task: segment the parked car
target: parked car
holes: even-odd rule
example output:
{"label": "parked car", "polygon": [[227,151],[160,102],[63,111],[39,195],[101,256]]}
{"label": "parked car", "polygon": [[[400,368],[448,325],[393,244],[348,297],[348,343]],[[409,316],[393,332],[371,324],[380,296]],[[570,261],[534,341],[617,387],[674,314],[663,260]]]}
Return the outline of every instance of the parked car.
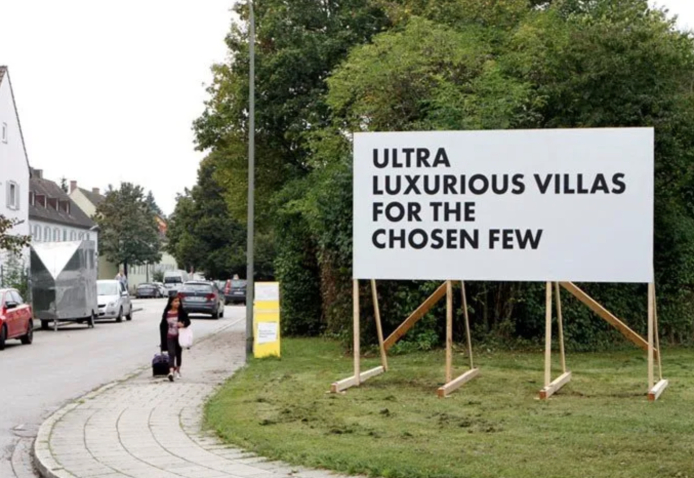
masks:
{"label": "parked car", "polygon": [[157,284],[153,283],[142,283],[137,286],[136,291],[136,298],[160,298],[164,296],[160,288]]}
{"label": "parked car", "polygon": [[165,286],[162,282],[153,282],[153,284],[154,284],[159,288],[161,297],[166,297],[168,296],[168,292]]}
{"label": "parked car", "polygon": [[246,304],[246,297],[247,281],[245,280],[230,279],[226,281],[224,292],[225,303],[228,304],[241,303]]}
{"label": "parked car", "polygon": [[214,319],[224,317],[224,298],[214,283],[201,281],[190,281],[185,283],[178,293],[178,297],[181,298],[181,304],[186,312],[191,313],[210,314]]}
{"label": "parked car", "polygon": [[33,313],[31,305],[26,304],[16,289],[0,289],[0,350],[4,350],[7,340],[12,339],[20,339],[22,344],[31,344],[33,340]]}
{"label": "parked car", "polygon": [[124,316],[128,321],[132,320],[133,310],[133,306],[128,292],[124,284],[117,280],[99,280],[97,283],[97,290],[99,314],[99,319],[116,319],[116,322],[121,322]]}

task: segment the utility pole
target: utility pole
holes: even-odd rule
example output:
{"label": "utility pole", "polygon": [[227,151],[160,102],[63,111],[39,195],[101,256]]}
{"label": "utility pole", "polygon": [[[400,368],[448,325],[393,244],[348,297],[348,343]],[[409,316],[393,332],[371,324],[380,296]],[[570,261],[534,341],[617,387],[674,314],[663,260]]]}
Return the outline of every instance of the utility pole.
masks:
{"label": "utility pole", "polygon": [[249,56],[250,60],[249,83],[249,121],[248,132],[249,136],[248,153],[248,200],[247,223],[247,270],[246,325],[246,358],[250,357],[253,351],[253,317],[254,295],[254,186],[255,146],[255,21],[252,0],[248,0],[249,14]]}

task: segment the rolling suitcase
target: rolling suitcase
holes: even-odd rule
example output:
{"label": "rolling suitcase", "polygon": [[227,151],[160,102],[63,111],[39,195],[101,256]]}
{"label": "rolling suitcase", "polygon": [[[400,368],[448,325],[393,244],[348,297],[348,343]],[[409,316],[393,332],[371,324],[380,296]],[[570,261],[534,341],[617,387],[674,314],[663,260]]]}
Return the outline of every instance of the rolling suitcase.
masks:
{"label": "rolling suitcase", "polygon": [[169,361],[168,354],[165,352],[160,354],[156,354],[152,360],[152,371],[154,376],[168,375],[169,371]]}

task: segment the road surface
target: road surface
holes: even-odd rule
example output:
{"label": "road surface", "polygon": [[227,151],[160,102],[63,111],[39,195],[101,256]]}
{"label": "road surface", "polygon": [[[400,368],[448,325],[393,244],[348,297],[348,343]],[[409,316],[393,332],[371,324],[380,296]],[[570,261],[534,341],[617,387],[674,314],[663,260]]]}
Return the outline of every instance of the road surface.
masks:
{"label": "road surface", "polygon": [[[36,331],[33,345],[22,345],[17,341],[9,341],[6,349],[0,353],[0,477],[21,478],[32,476],[27,469],[28,456],[26,452],[42,421],[67,402],[104,384],[124,377],[139,367],[148,366],[159,345],[159,331],[158,326],[165,303],[164,299],[154,300],[134,300],[134,307],[144,309],[135,313],[132,321],[118,323],[114,321],[98,322],[94,330],[78,325],[65,325],[57,331]],[[195,315],[191,317],[196,340],[212,333],[229,324],[244,317],[245,308],[227,306],[224,319],[215,320]],[[182,370],[185,377],[185,350]]]}

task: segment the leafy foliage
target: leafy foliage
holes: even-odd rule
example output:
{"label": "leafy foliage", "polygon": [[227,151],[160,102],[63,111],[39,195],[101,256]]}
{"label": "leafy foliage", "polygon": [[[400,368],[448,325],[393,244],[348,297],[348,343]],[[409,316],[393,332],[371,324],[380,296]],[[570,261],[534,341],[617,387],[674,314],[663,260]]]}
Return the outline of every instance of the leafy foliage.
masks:
{"label": "leafy foliage", "polygon": [[165,217],[161,209],[156,202],[156,201],[152,192],[153,191],[149,191],[145,199],[148,206],[153,213],[158,216],[162,218],[164,218]]}
{"label": "leafy foliage", "polygon": [[[283,306],[288,312],[285,327],[294,333],[326,332],[340,336],[350,335],[352,227],[351,131],[381,131],[652,126],[656,133],[655,222],[655,263],[662,333],[673,341],[688,340],[694,323],[694,171],[694,94],[690,83],[694,73],[694,43],[690,35],[678,31],[662,11],[651,9],[646,0],[565,0],[543,1],[511,0],[385,0],[333,2],[271,0],[258,6],[258,150],[257,193],[260,224],[276,238],[276,271],[283,288]],[[241,25],[235,25],[227,40],[233,62],[213,67],[215,76],[205,113],[194,123],[199,146],[222,156],[216,176],[225,184],[225,197],[234,217],[245,218],[246,171],[247,40]],[[469,305],[475,333],[486,340],[515,341],[540,337],[544,318],[542,286],[537,284],[469,283]],[[642,333],[645,328],[645,289],[637,285],[580,285]],[[566,302],[566,332],[577,350],[620,341],[614,331],[575,301]],[[432,291],[435,283],[382,283],[382,309],[388,332]],[[441,336],[440,309],[436,309],[410,333],[417,348],[427,348]],[[307,297],[320,300],[321,309],[306,306]],[[368,318],[369,300],[364,300],[364,316]],[[246,20],[245,6],[238,7],[242,20]],[[375,337],[365,326],[365,337]]]}
{"label": "leafy foliage", "polygon": [[22,221],[15,219],[7,218],[0,213],[0,251],[7,251],[11,254],[16,254],[29,245],[31,238],[29,236],[10,234],[10,231],[16,226],[22,224]]}
{"label": "leafy foliage", "polygon": [[131,183],[123,182],[118,190],[110,186],[106,192],[104,201],[97,207],[95,219],[100,229],[99,240],[100,254],[105,254],[109,261],[118,264],[123,264],[126,276],[129,265],[142,265],[146,263],[157,263],[161,258],[161,243],[158,226],[153,212],[146,200],[142,188]]}
{"label": "leafy foliage", "polygon": [[245,275],[245,256],[246,230],[238,221],[231,217],[223,195],[224,189],[215,176],[219,156],[211,155],[203,160],[198,171],[198,180],[193,189],[178,197],[175,210],[170,220],[167,236],[169,242],[168,248],[179,264],[184,268],[203,272],[209,279],[227,279],[234,274]]}
{"label": "leafy foliage", "polygon": [[20,253],[10,253],[6,255],[4,263],[0,262],[0,287],[14,288],[19,291],[20,295],[26,299],[29,299],[29,281],[28,266]]}

